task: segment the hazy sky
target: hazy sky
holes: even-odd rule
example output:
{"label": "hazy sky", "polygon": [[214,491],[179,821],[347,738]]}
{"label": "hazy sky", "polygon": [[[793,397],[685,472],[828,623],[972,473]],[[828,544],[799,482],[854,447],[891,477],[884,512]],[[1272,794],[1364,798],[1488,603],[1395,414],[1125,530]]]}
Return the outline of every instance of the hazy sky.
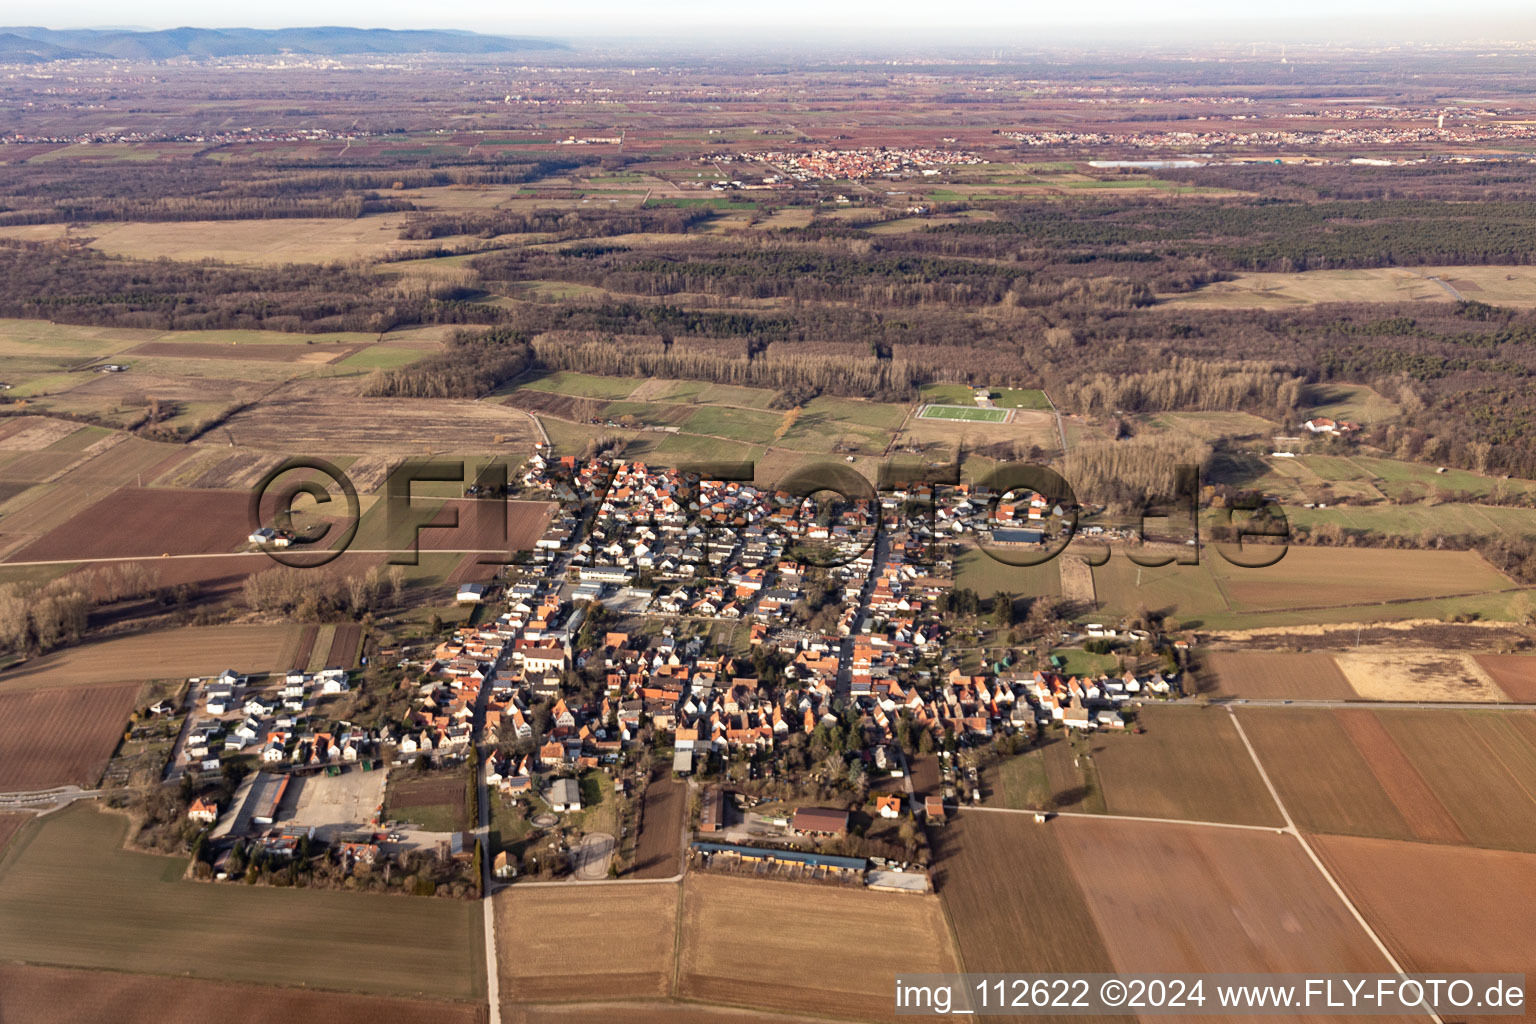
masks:
{"label": "hazy sky", "polygon": [[1536,36],[1532,0],[1472,0],[1462,4],[1439,0],[1289,0],[1261,4],[1235,4],[1228,0],[1101,0],[1080,4],[1048,0],[893,0],[829,3],[822,0],[776,0],[758,4],[733,0],[586,0],[575,3],[508,4],[494,0],[318,0],[265,0],[261,3],[210,5],[204,0],[136,0],[126,3],[103,0],[51,0],[47,5],[0,15],[0,20],[57,27],[280,27],[324,24],[398,28],[455,28],[505,34],[534,34],[578,38],[630,34],[649,37],[694,34],[712,29],[769,29],[774,35],[811,34],[823,29],[858,30],[875,34],[928,32],[949,39],[965,36],[1000,45],[1026,44],[1041,30],[1055,36],[1068,26],[1120,35],[1146,24],[1160,25],[1164,33],[1186,29],[1204,36],[1297,38],[1362,37],[1412,39]]}

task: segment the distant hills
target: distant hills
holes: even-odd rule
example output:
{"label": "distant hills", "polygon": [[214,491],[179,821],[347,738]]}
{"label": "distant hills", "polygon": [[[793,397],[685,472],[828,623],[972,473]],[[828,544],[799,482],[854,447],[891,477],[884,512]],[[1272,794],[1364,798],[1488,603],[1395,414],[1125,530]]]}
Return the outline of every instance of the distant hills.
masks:
{"label": "distant hills", "polygon": [[68,59],[110,58],[156,60],[184,57],[264,56],[286,54],[317,56],[376,54],[389,55],[431,52],[455,54],[486,54],[567,49],[562,43],[541,39],[485,35],[464,31],[363,29],[347,27],[316,27],[267,30],[236,28],[229,29],[183,28],[147,31],[87,29],[57,30],[34,27],[0,27],[0,62],[37,62]]}

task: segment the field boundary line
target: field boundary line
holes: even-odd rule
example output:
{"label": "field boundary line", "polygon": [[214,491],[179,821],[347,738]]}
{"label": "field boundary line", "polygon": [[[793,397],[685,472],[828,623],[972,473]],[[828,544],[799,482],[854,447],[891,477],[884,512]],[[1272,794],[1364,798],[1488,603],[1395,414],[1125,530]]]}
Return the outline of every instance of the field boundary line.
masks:
{"label": "field boundary line", "polygon": [[970,806],[964,810],[998,813],[1029,814],[1045,814],[1054,817],[1126,821],[1144,823],[1185,825],[1228,829],[1247,830],[1271,833],[1285,831],[1274,826],[1211,821],[1196,819],[1181,819],[1075,811],[1054,811],[978,806]]}
{"label": "field boundary line", "polygon": [[[1400,978],[1407,973],[1338,882],[1301,832],[1295,826],[1293,820],[1233,709],[1228,707],[1228,714],[1250,757],[1286,822],[1286,831],[1296,839],[1310,860],[1336,895]],[[1427,1016],[1437,1024],[1444,1024],[1439,1015],[1432,1010],[1425,1010]]]}

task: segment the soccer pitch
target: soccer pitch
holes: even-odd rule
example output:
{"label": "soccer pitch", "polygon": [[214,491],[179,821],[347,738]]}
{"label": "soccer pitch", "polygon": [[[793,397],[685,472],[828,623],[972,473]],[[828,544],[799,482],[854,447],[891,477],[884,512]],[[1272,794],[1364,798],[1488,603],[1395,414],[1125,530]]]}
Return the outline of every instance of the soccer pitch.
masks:
{"label": "soccer pitch", "polygon": [[987,422],[1006,422],[1009,416],[1009,410],[997,408],[970,407],[950,405],[928,405],[921,410],[919,418],[934,419],[965,420]]}

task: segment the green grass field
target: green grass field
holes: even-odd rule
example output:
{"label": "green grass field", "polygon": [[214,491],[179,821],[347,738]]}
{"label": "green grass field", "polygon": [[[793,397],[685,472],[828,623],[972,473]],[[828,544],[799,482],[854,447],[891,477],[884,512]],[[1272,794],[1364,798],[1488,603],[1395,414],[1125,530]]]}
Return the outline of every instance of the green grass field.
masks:
{"label": "green grass field", "polygon": [[1001,590],[1019,597],[1060,596],[1060,570],[1054,560],[1037,566],[1014,566],[999,562],[975,548],[968,548],[955,559],[955,586],[972,590],[985,600]]}
{"label": "green grass field", "polygon": [[127,819],[86,802],[39,820],[8,846],[0,868],[0,958],[18,962],[356,991],[376,994],[461,999],[483,998],[484,971],[480,905],[471,901],[205,883],[183,880],[186,860],[124,850]]}
{"label": "green grass field", "polygon": [[1005,422],[1008,415],[1006,410],[975,407],[970,408],[946,405],[931,405],[925,407],[920,414],[921,419],[977,421],[982,422]]}
{"label": "green grass field", "polygon": [[1101,615],[1105,620],[1133,614],[1141,607],[1170,617],[1183,627],[1235,629],[1280,625],[1447,617],[1464,613],[1492,619],[1508,619],[1520,594],[1515,585],[1476,554],[1467,552],[1293,546],[1278,564],[1264,568],[1241,568],[1228,563],[1208,544],[1198,564],[1139,568],[1117,551],[1104,566],[1092,569]]}
{"label": "green grass field", "polygon": [[520,383],[521,388],[532,390],[551,392],[579,397],[618,400],[627,398],[640,383],[635,379],[606,377],[563,371],[553,373]]}

